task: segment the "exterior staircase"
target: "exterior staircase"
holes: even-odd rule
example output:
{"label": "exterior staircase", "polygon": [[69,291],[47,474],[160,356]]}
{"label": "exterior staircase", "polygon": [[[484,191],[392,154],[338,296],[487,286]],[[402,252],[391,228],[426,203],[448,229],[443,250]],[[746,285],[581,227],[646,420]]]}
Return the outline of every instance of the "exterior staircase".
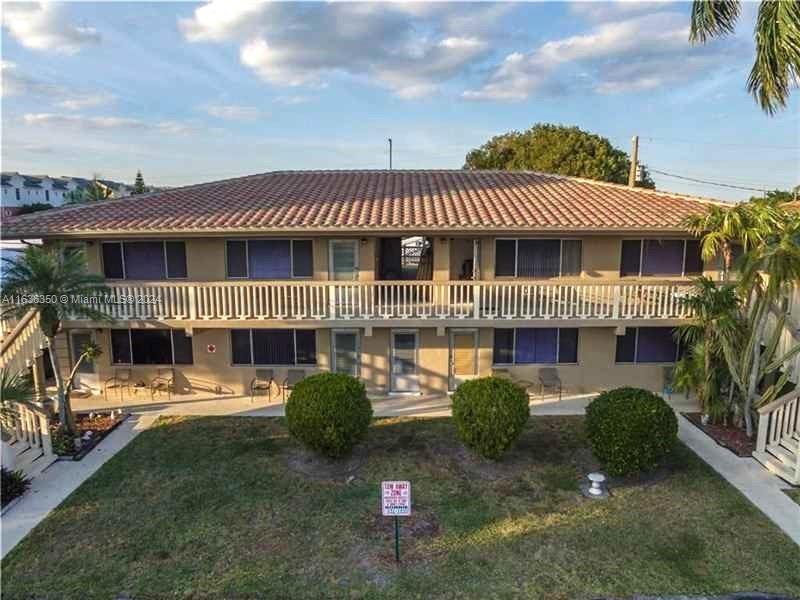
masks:
{"label": "exterior staircase", "polygon": [[764,465],[769,471],[793,485],[800,485],[800,389],[796,389],[759,409],[759,425],[756,450],[752,456]]}
{"label": "exterior staircase", "polygon": [[[49,426],[49,416],[38,402],[6,402],[1,419],[0,435],[2,439],[2,465],[11,470],[20,470],[29,478],[34,477],[57,459],[57,455],[53,452]],[[39,314],[35,311],[30,311],[19,322],[1,321],[0,326],[0,368],[9,373],[25,372],[47,344],[39,325]]]}

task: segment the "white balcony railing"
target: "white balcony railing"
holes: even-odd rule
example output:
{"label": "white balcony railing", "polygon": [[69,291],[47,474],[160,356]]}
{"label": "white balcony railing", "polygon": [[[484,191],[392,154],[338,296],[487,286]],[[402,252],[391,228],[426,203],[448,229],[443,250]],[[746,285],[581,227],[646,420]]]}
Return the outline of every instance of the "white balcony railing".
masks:
{"label": "white balcony railing", "polygon": [[429,319],[444,320],[630,319],[679,319],[689,315],[678,299],[688,291],[687,284],[668,282],[655,283],[625,282],[607,284],[514,282],[424,281],[331,282],[312,281],[226,282],[175,283],[171,282],[111,284],[117,301],[99,307],[116,320],[343,320],[354,319],[387,320]]}

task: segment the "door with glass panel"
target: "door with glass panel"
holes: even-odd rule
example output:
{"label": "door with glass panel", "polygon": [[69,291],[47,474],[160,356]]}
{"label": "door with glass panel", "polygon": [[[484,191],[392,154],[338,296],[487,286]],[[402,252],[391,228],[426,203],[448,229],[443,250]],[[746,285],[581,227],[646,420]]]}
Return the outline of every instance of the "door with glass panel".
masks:
{"label": "door with glass panel", "polygon": [[390,386],[391,392],[402,392],[413,393],[419,391],[418,352],[418,332],[405,330],[391,332],[391,348],[390,369],[391,375]]}
{"label": "door with glass panel", "polygon": [[355,331],[333,331],[332,336],[332,343],[333,347],[332,356],[332,370],[337,373],[344,373],[355,377],[359,377],[359,344],[358,333]]}
{"label": "door with glass panel", "polygon": [[[85,358],[78,368],[73,383],[73,388],[99,388],[99,379],[94,362]],[[75,364],[87,345],[94,342],[94,338],[92,333],[88,331],[74,331],[70,333],[70,339],[71,367]]]}
{"label": "door with glass panel", "polygon": [[477,349],[477,330],[462,330],[456,329],[450,331],[449,342],[449,381],[450,389],[454,390],[463,382],[476,377],[478,372]]}
{"label": "door with glass panel", "polygon": [[[331,240],[329,247],[329,276],[331,280],[344,284],[348,282],[352,283],[358,281],[358,240]],[[357,289],[351,285],[339,285],[333,287],[334,303],[336,307],[337,317],[346,317],[354,315]]]}

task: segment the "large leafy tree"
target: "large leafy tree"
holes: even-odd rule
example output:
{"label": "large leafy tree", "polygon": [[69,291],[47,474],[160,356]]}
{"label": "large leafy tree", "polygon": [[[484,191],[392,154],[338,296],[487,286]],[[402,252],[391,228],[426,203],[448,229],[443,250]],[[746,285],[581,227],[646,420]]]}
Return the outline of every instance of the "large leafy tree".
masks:
{"label": "large leafy tree", "polygon": [[[575,127],[539,123],[524,132],[514,131],[493,137],[480,147],[472,150],[467,154],[464,169],[529,170],[578,177],[623,184],[627,183],[630,169],[630,157],[624,152],[614,147],[607,139]],[[655,185],[644,167],[642,181],[636,185],[653,189]]]}
{"label": "large leafy tree", "polygon": [[[72,318],[82,318],[98,321],[111,320],[106,314],[97,309],[99,297],[109,293],[102,276],[91,274],[88,269],[85,253],[81,251],[66,251],[60,244],[48,248],[29,246],[22,255],[12,259],[4,259],[6,268],[0,292],[6,303],[1,315],[22,318],[30,309],[39,312],[41,330],[48,341],[57,390],[61,423],[69,433],[74,433],[74,420],[69,400],[69,391],[63,379],[57,352],[53,351],[57,334],[61,331],[65,320]],[[91,348],[82,353],[81,360],[91,359],[97,352]]]}
{"label": "large leafy tree", "polygon": [[[796,0],[761,0],[754,32],[756,53],[755,60],[747,82],[747,89],[756,99],[764,111],[771,115],[786,107],[792,86],[797,87],[800,70],[800,3]],[[690,38],[691,43],[704,43],[709,39],[730,34],[734,31],[741,9],[741,0],[694,0],[692,8]]]}

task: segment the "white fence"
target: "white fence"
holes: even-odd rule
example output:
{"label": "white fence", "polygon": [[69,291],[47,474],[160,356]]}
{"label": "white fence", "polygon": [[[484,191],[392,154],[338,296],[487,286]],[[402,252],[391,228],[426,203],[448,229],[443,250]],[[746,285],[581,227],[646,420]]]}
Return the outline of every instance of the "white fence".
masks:
{"label": "white fence", "polygon": [[117,320],[148,319],[198,320],[225,319],[331,320],[341,319],[671,319],[688,317],[688,313],[678,299],[688,291],[688,284],[672,283],[633,283],[596,284],[590,283],[481,282],[457,281],[294,282],[273,281],[269,282],[240,282],[111,284],[118,302],[98,307]]}

